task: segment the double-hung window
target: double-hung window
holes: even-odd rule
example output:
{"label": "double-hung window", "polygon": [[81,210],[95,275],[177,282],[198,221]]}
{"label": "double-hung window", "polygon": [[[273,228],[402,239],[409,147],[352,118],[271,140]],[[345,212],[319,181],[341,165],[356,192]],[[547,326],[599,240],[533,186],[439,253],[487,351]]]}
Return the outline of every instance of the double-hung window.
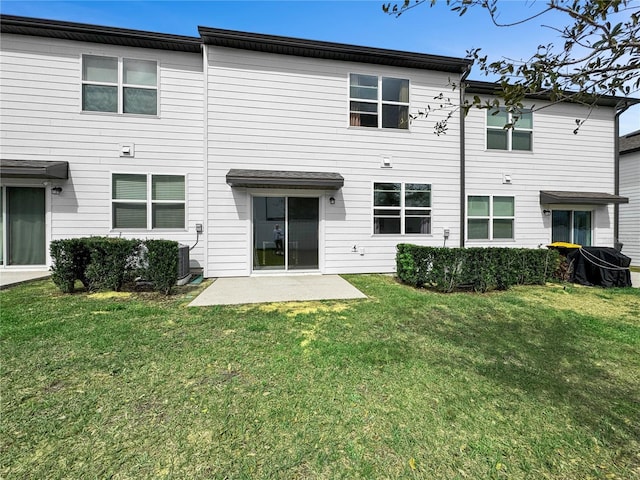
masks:
{"label": "double-hung window", "polygon": [[517,113],[518,114],[509,112],[504,108],[487,110],[487,149],[497,150],[520,151],[532,151],[533,123],[533,115],[531,110],[523,110]]}
{"label": "double-hung window", "polygon": [[178,175],[117,174],[113,174],[112,181],[112,229],[185,229],[185,177]]}
{"label": "double-hung window", "polygon": [[374,234],[431,234],[431,184],[374,183]]}
{"label": "double-hung window", "polygon": [[592,242],[592,211],[567,210],[552,210],[552,242],[562,242],[573,243],[585,246],[591,246]]}
{"label": "double-hung window", "polygon": [[103,56],[82,55],[82,111],[103,112],[148,115],[157,115],[158,109],[158,70],[156,61]]}
{"label": "double-hung window", "polygon": [[514,222],[515,216],[514,197],[510,196],[468,196],[467,209],[467,236],[469,240],[491,240],[514,239]]}
{"label": "double-hung window", "polygon": [[356,74],[350,74],[350,126],[380,128],[409,129],[409,80],[395,78]]}

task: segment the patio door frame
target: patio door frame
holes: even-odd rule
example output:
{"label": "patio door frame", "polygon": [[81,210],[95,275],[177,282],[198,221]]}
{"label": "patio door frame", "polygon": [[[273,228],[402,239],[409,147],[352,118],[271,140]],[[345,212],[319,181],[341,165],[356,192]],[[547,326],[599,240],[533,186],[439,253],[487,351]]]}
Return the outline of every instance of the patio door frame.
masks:
{"label": "patio door frame", "polygon": [[[328,197],[324,191],[301,189],[248,189],[249,215],[248,242],[248,249],[249,269],[250,275],[290,275],[316,273],[321,273],[324,269],[324,227],[325,205]],[[284,247],[285,263],[284,268],[280,269],[255,269],[254,260],[255,247],[254,242],[254,197],[272,197],[285,198],[285,220],[281,222],[285,235]],[[316,198],[318,201],[318,223],[317,227],[318,237],[317,241],[318,269],[296,269],[292,270],[288,268],[288,251],[289,247],[288,228],[288,197],[309,198]]]}
{"label": "patio door frame", "polygon": [[[48,270],[48,266],[51,263],[50,258],[49,247],[51,239],[51,187],[49,182],[35,182],[31,180],[12,179],[11,183],[2,183],[0,190],[2,214],[2,262],[0,265],[0,269],[5,270],[20,270],[39,271]],[[8,197],[7,190],[16,188],[32,188],[44,190],[44,258],[45,262],[42,264],[16,264],[8,265],[9,247],[8,208],[7,201]]]}

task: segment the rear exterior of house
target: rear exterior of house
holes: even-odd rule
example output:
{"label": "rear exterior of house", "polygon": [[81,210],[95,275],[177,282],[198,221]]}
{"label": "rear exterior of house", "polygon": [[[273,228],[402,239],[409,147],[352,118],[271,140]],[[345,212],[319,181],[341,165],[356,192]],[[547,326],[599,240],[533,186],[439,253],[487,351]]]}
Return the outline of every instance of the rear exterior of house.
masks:
{"label": "rear exterior of house", "polygon": [[[619,97],[602,97],[592,110],[578,104],[566,103],[554,104],[543,97],[527,99],[518,119],[504,111],[471,109],[465,121],[466,219],[465,246],[513,246],[536,248],[555,242],[566,242],[589,246],[613,246],[616,241],[615,226],[615,206],[628,202],[628,198],[612,193],[616,190],[615,161],[616,115],[624,105]],[[494,84],[470,81],[466,91],[468,101],[478,95],[482,101],[493,98]],[[574,135],[577,120],[584,120],[588,115],[588,119]],[[515,120],[514,128],[506,131],[502,126]]]}
{"label": "rear exterior of house", "polygon": [[[185,243],[195,244],[194,222],[202,222],[204,197],[203,170],[203,73],[199,39],[188,38],[12,17],[2,17],[0,122],[2,133],[2,263],[5,268],[47,269],[50,264],[48,245],[54,239],[101,235],[143,238],[170,238]],[[196,259],[205,257],[201,245],[194,253]]]}
{"label": "rear exterior of house", "polygon": [[[431,121],[410,122],[409,113],[420,106],[432,105],[436,96],[451,89],[449,82],[458,83],[470,64],[465,60],[201,28],[205,46],[207,84],[208,204],[207,271],[214,276],[236,276],[280,272],[357,273],[395,271],[395,244],[406,242],[428,245],[443,245],[443,231],[450,228],[449,245],[457,245],[460,239],[454,222],[459,215],[460,170],[459,117],[455,112],[448,135],[435,136]],[[283,250],[274,256],[276,224],[284,233]],[[433,114],[434,121],[447,113]]]}
{"label": "rear exterior of house", "polygon": [[620,138],[619,142],[620,160],[620,194],[629,198],[629,203],[620,206],[620,233],[619,238],[623,246],[622,252],[632,259],[631,265],[640,266],[640,131],[636,131]]}
{"label": "rear exterior of house", "polygon": [[[436,246],[520,246],[535,248],[558,240],[611,247],[615,239],[615,205],[627,200],[616,193],[614,160],[616,115],[620,99],[603,99],[577,136],[572,134],[576,119],[586,116],[585,108],[563,103],[523,116],[515,130],[502,130],[502,113],[491,115],[475,109],[464,119],[456,107],[470,64],[469,60],[199,27],[201,37],[185,37],[96,26],[2,16],[1,72],[2,144],[2,268],[48,268],[48,244],[53,239],[95,235],[174,239],[191,247],[191,267],[201,267],[207,277],[294,273],[359,273],[395,271],[395,245],[409,243]],[[470,81],[466,95],[494,96],[493,85]],[[434,123],[448,117],[446,134],[434,135]],[[413,117],[429,109],[427,119]]]}

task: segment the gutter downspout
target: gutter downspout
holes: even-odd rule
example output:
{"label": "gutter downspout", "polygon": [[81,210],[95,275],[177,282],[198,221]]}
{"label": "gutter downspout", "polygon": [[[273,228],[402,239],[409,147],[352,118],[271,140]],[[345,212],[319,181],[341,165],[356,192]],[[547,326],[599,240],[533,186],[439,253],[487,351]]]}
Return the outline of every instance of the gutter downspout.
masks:
{"label": "gutter downspout", "polygon": [[[622,114],[632,106],[629,102],[621,102],[614,108],[616,109],[614,125],[614,195],[620,195],[620,144],[619,146],[620,128],[619,121],[621,113]],[[614,227],[613,231],[614,243],[615,248],[619,243],[619,204],[615,203],[614,206]]]}
{"label": "gutter downspout", "polygon": [[208,198],[209,194],[208,183],[209,180],[208,175],[209,171],[208,152],[209,141],[208,140],[208,110],[209,106],[208,102],[209,98],[208,91],[208,46],[203,42],[202,47],[203,69],[203,86],[204,90],[203,95],[204,99],[203,118],[203,199],[204,203],[203,208],[203,245],[204,259],[203,278],[210,278],[209,265],[209,245],[208,241],[209,223],[209,205]]}
{"label": "gutter downspout", "polygon": [[470,73],[473,65],[469,65],[461,75],[459,92],[460,98],[459,102],[460,108],[460,220],[459,226],[460,236],[460,241],[459,243],[461,248],[465,247],[466,225],[465,219],[466,215],[466,161],[465,138],[465,119],[466,115],[463,111],[462,107],[465,99],[465,81]]}

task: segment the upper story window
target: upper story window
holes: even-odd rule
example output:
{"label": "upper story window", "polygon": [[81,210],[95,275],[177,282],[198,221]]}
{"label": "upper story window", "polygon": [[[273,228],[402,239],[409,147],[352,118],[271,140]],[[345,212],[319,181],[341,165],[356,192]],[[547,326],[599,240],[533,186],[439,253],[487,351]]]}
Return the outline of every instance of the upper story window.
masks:
{"label": "upper story window", "polygon": [[[487,110],[487,149],[517,151],[532,151],[533,117],[531,110],[523,110],[516,114],[508,112],[505,108]],[[510,128],[505,128],[505,126],[510,124],[514,125]]]}
{"label": "upper story window", "polygon": [[374,183],[374,234],[431,234],[431,184]]}
{"label": "upper story window", "polygon": [[360,127],[408,129],[409,125],[409,80],[395,78],[356,74],[350,74],[350,125]]}
{"label": "upper story window", "polygon": [[180,175],[117,174],[113,174],[112,181],[112,229],[185,229],[185,177]]}
{"label": "upper story window", "polygon": [[149,115],[157,115],[158,108],[157,65],[156,61],[101,56],[83,55],[82,60],[82,111],[89,111]]}
{"label": "upper story window", "polygon": [[514,239],[514,222],[515,216],[514,197],[510,196],[468,196],[467,209],[467,236],[469,240],[491,240]]}

